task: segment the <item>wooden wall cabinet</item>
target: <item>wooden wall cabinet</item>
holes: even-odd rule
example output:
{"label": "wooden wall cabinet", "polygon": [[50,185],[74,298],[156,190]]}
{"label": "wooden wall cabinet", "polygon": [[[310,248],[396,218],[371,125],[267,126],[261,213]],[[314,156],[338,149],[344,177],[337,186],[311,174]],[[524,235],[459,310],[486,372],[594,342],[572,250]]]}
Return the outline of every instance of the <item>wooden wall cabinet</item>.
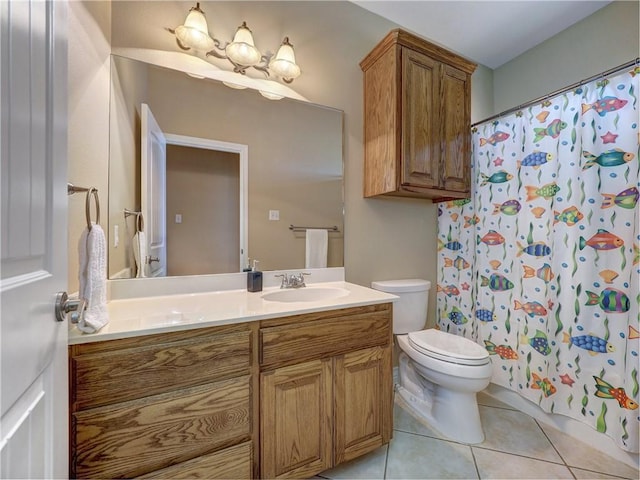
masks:
{"label": "wooden wall cabinet", "polygon": [[397,28],[389,33],[360,64],[364,74],[364,197],[383,195],[419,197],[432,199],[445,197],[464,198],[470,195],[471,136],[470,131],[470,78],[477,65],[457,55]]}
{"label": "wooden wall cabinet", "polygon": [[256,417],[251,393],[255,388],[251,371],[254,333],[250,324],[233,325],[75,345],[69,347],[70,371],[70,478],[253,478],[257,469],[252,447],[257,441],[257,429],[253,423]]}
{"label": "wooden wall cabinet", "polygon": [[382,446],[390,441],[392,433],[393,405],[391,304],[383,304],[294,317],[261,322],[260,334],[261,434],[261,477],[266,478],[302,478],[309,477]]}

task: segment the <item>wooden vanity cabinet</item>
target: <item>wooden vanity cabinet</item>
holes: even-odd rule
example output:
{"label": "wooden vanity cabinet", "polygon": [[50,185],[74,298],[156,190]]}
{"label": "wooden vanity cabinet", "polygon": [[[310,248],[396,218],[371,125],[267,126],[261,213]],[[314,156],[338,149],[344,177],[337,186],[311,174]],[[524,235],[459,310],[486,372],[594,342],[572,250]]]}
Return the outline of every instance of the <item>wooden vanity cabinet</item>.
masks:
{"label": "wooden vanity cabinet", "polygon": [[253,478],[257,472],[257,463],[254,459],[253,445],[257,443],[257,418],[251,392],[257,390],[257,380],[252,373],[254,348],[257,324],[242,324],[152,335],[69,346],[70,384],[70,478]]}
{"label": "wooden vanity cabinet", "polygon": [[390,441],[392,433],[393,405],[391,304],[382,304],[262,321],[259,334],[261,409],[261,478],[302,478],[309,477],[382,446]]}
{"label": "wooden vanity cabinet", "polygon": [[70,394],[70,478],[295,478],[306,478],[373,450],[391,441],[393,408],[392,362],[392,304],[381,304],[327,311],[259,321],[72,345],[69,350]]}
{"label": "wooden vanity cabinet", "polygon": [[470,189],[471,136],[470,131],[470,95],[471,75],[475,69],[476,64],[400,29],[396,29],[389,33],[360,64],[364,74],[364,197],[383,195],[429,198],[454,197],[459,198],[469,197]]}

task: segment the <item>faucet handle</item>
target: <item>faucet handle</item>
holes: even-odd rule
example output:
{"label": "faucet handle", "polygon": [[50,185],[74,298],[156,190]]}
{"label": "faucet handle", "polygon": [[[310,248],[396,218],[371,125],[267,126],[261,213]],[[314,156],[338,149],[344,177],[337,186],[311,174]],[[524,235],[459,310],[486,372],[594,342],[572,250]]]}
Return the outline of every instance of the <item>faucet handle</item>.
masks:
{"label": "faucet handle", "polygon": [[286,288],[289,284],[289,278],[286,272],[282,274],[273,275],[275,276],[273,277],[282,277],[282,280],[280,288]]}
{"label": "faucet handle", "polygon": [[312,274],[310,273],[305,272],[301,272],[295,275],[292,275],[291,279],[295,281],[295,286],[298,287],[305,287],[306,285],[304,280],[304,276],[307,276]]}

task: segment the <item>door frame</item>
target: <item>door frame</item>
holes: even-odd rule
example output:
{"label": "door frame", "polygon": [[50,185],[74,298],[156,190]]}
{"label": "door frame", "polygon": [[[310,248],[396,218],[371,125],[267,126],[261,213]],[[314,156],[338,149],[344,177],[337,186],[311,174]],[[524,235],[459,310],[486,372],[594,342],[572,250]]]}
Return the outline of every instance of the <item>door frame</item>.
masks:
{"label": "door frame", "polygon": [[172,145],[234,153],[238,154],[239,158],[239,205],[240,215],[239,230],[240,248],[239,271],[246,267],[248,259],[247,257],[248,253],[248,145],[196,137],[165,133],[165,136],[167,145]]}

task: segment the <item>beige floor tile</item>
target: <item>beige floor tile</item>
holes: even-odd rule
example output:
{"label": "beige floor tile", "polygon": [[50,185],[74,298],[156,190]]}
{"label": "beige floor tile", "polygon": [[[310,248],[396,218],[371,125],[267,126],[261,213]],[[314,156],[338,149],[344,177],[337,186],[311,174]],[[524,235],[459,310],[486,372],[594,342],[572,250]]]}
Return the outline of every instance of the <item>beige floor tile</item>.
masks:
{"label": "beige floor tile", "polygon": [[388,449],[386,479],[478,479],[470,447],[464,445],[428,437],[396,431]]}
{"label": "beige floor tile", "polygon": [[584,470],[572,467],[570,469],[574,475],[577,480],[609,480],[607,479],[616,480],[620,480],[621,477],[613,476],[587,470]]}
{"label": "beige floor tile", "polygon": [[573,479],[571,472],[566,466],[500,452],[473,447],[473,452],[479,473],[481,479],[508,479],[512,480],[521,479]]}
{"label": "beige floor tile", "polygon": [[619,461],[617,461],[600,451],[578,440],[574,437],[564,433],[546,424],[540,423],[541,427],[547,435],[563,458],[567,465],[579,468],[616,476],[636,479],[640,478],[639,471]]}
{"label": "beige floor tile", "polygon": [[332,469],[320,473],[319,476],[330,479],[384,479],[388,445],[385,445],[370,453],[358,458],[340,465]]}
{"label": "beige floor tile", "polygon": [[492,407],[480,406],[480,415],[485,437],[485,441],[477,446],[503,452],[521,455],[540,460],[562,463],[562,460],[533,418],[518,411]]}

